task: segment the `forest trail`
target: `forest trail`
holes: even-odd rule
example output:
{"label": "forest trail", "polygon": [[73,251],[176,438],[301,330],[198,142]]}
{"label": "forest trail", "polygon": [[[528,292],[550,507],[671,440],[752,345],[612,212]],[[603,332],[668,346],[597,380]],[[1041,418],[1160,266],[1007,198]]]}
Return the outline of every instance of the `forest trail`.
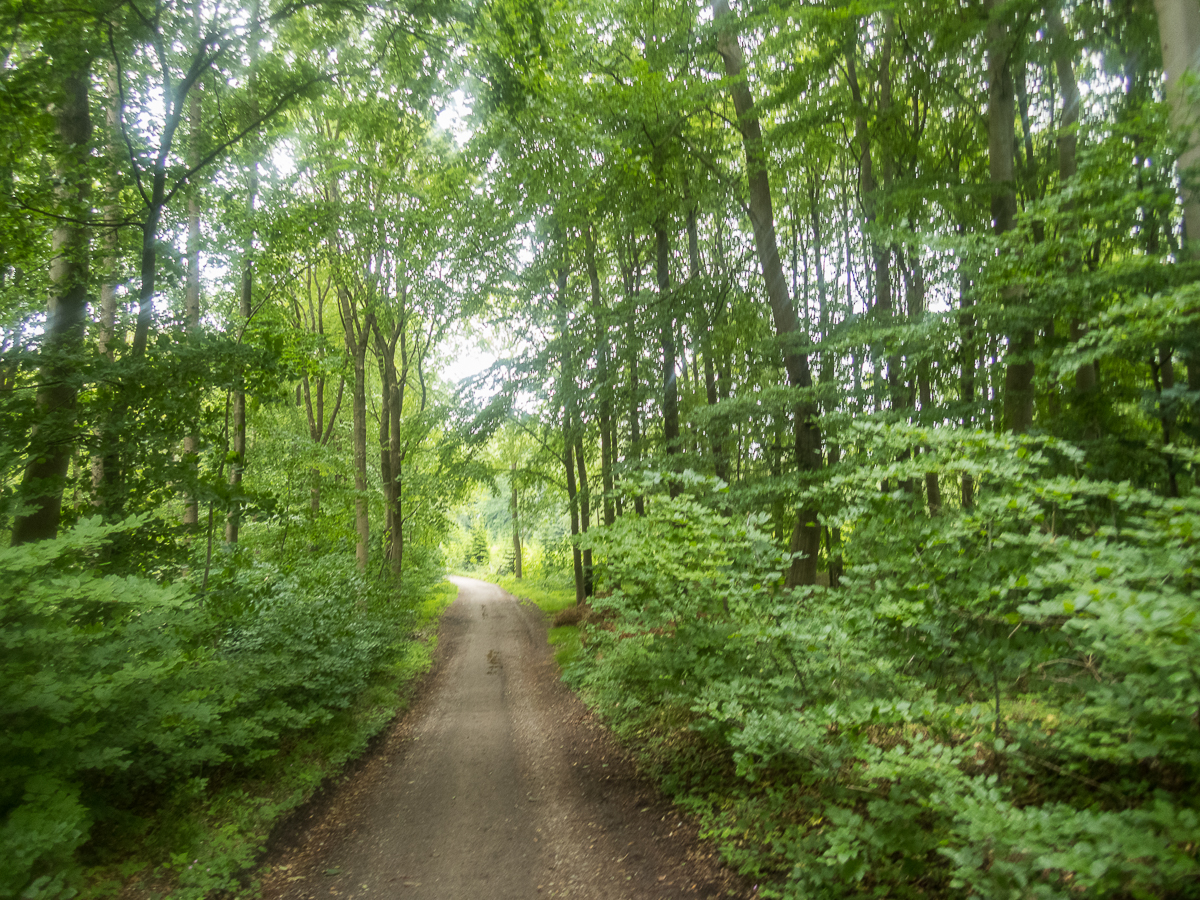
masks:
{"label": "forest trail", "polygon": [[609,735],[561,681],[546,640],[542,614],[493,585],[467,578],[453,578],[460,595],[443,617],[435,666],[411,708],[346,780],[310,806],[274,844],[262,888],[266,900],[409,898],[416,900],[519,900],[541,897],[568,897],[580,900],[752,896],[745,883],[718,863],[711,848],[697,841],[695,827],[643,780]]}

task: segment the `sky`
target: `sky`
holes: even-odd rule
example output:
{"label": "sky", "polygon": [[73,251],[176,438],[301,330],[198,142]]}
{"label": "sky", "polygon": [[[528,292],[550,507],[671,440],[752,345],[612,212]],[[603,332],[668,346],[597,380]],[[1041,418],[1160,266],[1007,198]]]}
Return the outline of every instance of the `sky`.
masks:
{"label": "sky", "polygon": [[485,346],[490,343],[488,335],[479,333],[479,325],[468,334],[460,334],[449,340],[440,348],[439,355],[445,360],[439,367],[440,374],[448,382],[456,384],[485,370],[497,361],[498,357]]}

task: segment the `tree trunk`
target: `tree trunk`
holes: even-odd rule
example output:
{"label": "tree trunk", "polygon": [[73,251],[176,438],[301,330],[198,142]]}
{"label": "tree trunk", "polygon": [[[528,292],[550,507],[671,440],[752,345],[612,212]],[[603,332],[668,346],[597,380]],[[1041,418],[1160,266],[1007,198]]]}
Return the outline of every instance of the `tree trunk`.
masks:
{"label": "tree trunk", "polygon": [[[629,410],[630,424],[630,455],[635,471],[640,473],[641,453],[642,455],[640,424],[640,390],[636,352],[630,354],[629,372],[630,376],[630,406]],[[644,495],[639,491],[634,498],[635,513],[639,516],[645,516],[645,502]]]}
{"label": "tree trunk", "polygon": [[391,406],[387,399],[390,389],[390,380],[385,361],[386,346],[376,321],[372,329],[375,340],[375,347],[381,387],[378,434],[380,473],[384,499],[384,527],[382,551],[386,562],[390,556],[390,544],[394,530],[394,520],[393,493],[395,485],[395,477],[393,472],[390,448],[391,444]]}
{"label": "tree trunk", "polygon": [[[700,342],[699,352],[703,356],[705,397],[709,407],[714,407],[718,402],[715,368],[713,356],[713,316],[708,313],[708,303],[702,303],[701,307],[706,313],[705,320],[699,324]],[[694,285],[699,286],[701,275],[696,208],[692,207],[687,214],[687,225],[690,277]],[[719,425],[709,424],[710,444],[714,462],[714,474],[723,481],[726,476]]]}
{"label": "tree trunk", "polygon": [[[1015,89],[1012,75],[1011,60],[1014,38],[1003,18],[1008,0],[986,0],[985,5],[989,18],[986,32],[988,95],[988,151],[991,186],[991,214],[994,234],[1000,237],[1011,230],[1016,215],[1015,148]],[[1032,425],[1034,396],[1033,389],[1034,364],[1031,357],[1034,349],[1035,331],[1021,318],[1026,314],[1024,291],[1020,285],[1010,285],[1003,290],[1012,321],[1009,333],[1003,404],[1006,427],[1016,433],[1025,433]]]}
{"label": "tree trunk", "polygon": [[[669,460],[680,452],[679,431],[677,368],[677,351],[674,332],[673,301],[670,281],[669,258],[670,251],[668,234],[662,222],[655,225],[657,298],[658,308],[659,338],[662,355],[662,384],[664,441],[668,460],[668,469],[673,472],[675,467]],[[676,479],[670,478],[668,486],[670,497],[678,496],[680,488]]]}
{"label": "tree trunk", "polygon": [[[580,421],[575,428],[575,459],[578,472],[578,485],[581,534],[586,534],[590,528],[590,497],[583,443],[582,424]],[[591,597],[594,591],[592,550],[588,548],[582,551],[582,561],[584,584],[584,593],[586,597]]]}
{"label": "tree trunk", "polygon": [[[389,553],[388,558],[390,570],[397,578],[401,577],[404,551],[403,508],[403,476],[404,454],[402,450],[400,426],[402,418],[405,387],[408,369],[406,364],[398,374],[393,364],[392,371],[392,382],[387,397],[392,425],[389,447],[393,485],[391,497],[393,530],[388,547]],[[400,337],[402,342],[405,336],[401,326]]]}
{"label": "tree trunk", "polygon": [[1160,418],[1164,451],[1164,460],[1168,478],[1167,497],[1179,498],[1179,491],[1174,458],[1166,449],[1171,444],[1174,415],[1162,404],[1162,395],[1164,391],[1170,392],[1175,387],[1175,380],[1171,348],[1165,345],[1158,347],[1157,356],[1152,355],[1150,361],[1152,380],[1158,400],[1158,414]]}
{"label": "tree trunk", "polygon": [[[311,440],[318,447],[325,447],[331,438],[344,396],[345,376],[340,377],[333,408],[326,420],[325,411],[325,395],[326,379],[322,376],[317,378],[314,392],[307,372],[301,376],[300,388]],[[306,293],[309,309],[309,316],[307,324],[299,302],[295,301],[295,322],[297,328],[307,327],[315,334],[324,338],[323,307],[332,279],[327,279],[325,289],[317,288],[317,303],[312,303],[314,286],[311,266],[306,273]],[[321,500],[321,470],[315,466],[309,469],[310,489],[310,517],[314,522],[319,517]]]}
{"label": "tree trunk", "polygon": [[609,375],[611,351],[606,316],[607,311],[603,305],[595,251],[595,237],[590,225],[586,232],[586,261],[591,293],[591,303],[597,324],[597,391],[599,402],[599,422],[601,446],[601,469],[603,492],[603,518],[605,526],[615,523],[615,512],[613,500],[613,447],[611,439],[612,413],[612,388]]}
{"label": "tree trunk", "polygon": [[[871,314],[884,327],[891,326],[895,313],[891,267],[891,249],[887,241],[876,234],[880,185],[875,175],[870,136],[867,126],[867,110],[858,80],[856,62],[856,34],[846,50],[847,70],[852,97],[855,105],[855,138],[859,151],[860,182],[864,220],[863,231],[868,236],[874,279],[875,295]],[[885,29],[880,62],[881,72],[879,88],[879,116],[882,120],[889,114],[891,98],[890,61],[894,22],[890,13],[885,13]],[[903,404],[900,388],[901,364],[897,353],[888,356],[885,378],[891,407],[898,410]],[[882,153],[883,187],[886,188],[891,179],[890,155]],[[878,349],[871,354],[878,359]],[[882,399],[876,394],[876,403]]]}
{"label": "tree trunk", "polygon": [[397,370],[395,359],[397,344],[405,341],[403,311],[389,335],[385,335],[377,320],[372,320],[372,331],[381,381],[380,441],[380,469],[384,492],[385,517],[384,548],[385,559],[392,574],[399,577],[402,571],[403,551],[402,458],[400,428],[403,406],[404,385],[407,377],[407,351],[402,349],[402,371]]}
{"label": "tree trunk", "polygon": [[563,414],[562,427],[563,452],[562,461],[565,468],[572,539],[572,552],[576,600],[577,604],[584,602],[586,596],[583,560],[578,541],[580,533],[579,501],[574,454],[577,421],[576,398],[577,386],[575,381],[572,345],[568,335],[568,304],[567,291],[568,277],[566,240],[559,228],[557,238],[560,255],[560,264],[556,280],[557,315],[561,357],[561,372],[559,390]]}
{"label": "tree trunk", "polygon": [[567,418],[564,412],[564,427],[563,431],[564,449],[562,459],[566,475],[572,544],[572,555],[576,605],[585,602],[586,596],[583,564],[581,551],[578,545],[580,530],[578,499],[573,448],[569,433],[569,427],[565,425]]}
{"label": "tree trunk", "polygon": [[58,219],[53,230],[47,319],[36,401],[38,420],[31,433],[27,464],[19,493],[30,509],[14,520],[12,545],[56,537],[59,526],[63,492],[75,438],[77,388],[73,380],[82,343],[87,304],[90,231],[79,222],[86,218],[90,179],[88,171],[91,124],[88,93],[90,70],[88,57],[76,47],[66,47],[57,72],[64,97],[54,108],[57,143],[55,150],[56,202],[68,218]]}
{"label": "tree trunk", "polygon": [[[110,361],[116,360],[118,293],[118,284],[121,262],[119,228],[112,227],[104,230],[101,236],[102,251],[99,319],[97,323],[97,352]],[[113,168],[108,174],[108,186],[103,218],[113,222],[121,221],[124,214],[120,201],[120,185],[115,161],[123,150],[118,146],[119,114],[120,97],[115,73],[106,78],[106,139]],[[106,468],[119,465],[107,438],[110,426],[100,423],[96,429],[96,438],[99,450],[92,457],[92,501],[95,508],[104,509],[100,492],[105,484]],[[110,401],[113,395],[112,387],[100,387],[98,391]]]}
{"label": "tree trunk", "polygon": [[[1171,125],[1185,148],[1178,161],[1178,169],[1186,176],[1200,164],[1200,129],[1198,125],[1196,108],[1189,103],[1185,74],[1200,75],[1200,5],[1194,0],[1155,0],[1164,70],[1166,76],[1165,93],[1170,113]],[[1195,189],[1193,181],[1185,176],[1182,189],[1185,240],[1192,243],[1200,239],[1200,192]]]}
{"label": "tree trunk", "polygon": [[512,537],[514,560],[514,577],[519,580],[523,577],[522,550],[520,536],[518,510],[517,465],[514,461],[511,468],[510,480],[511,492],[511,507]]}
{"label": "tree trunk", "polygon": [[339,285],[338,290],[339,307],[343,323],[345,346],[353,367],[352,408],[352,431],[355,483],[356,560],[358,571],[365,571],[368,565],[369,521],[366,468],[367,451],[366,422],[366,373],[365,360],[367,344],[374,319],[373,313],[366,313],[360,324],[354,301],[348,290]]}
{"label": "tree trunk", "polygon": [[[923,268],[917,250],[913,250],[909,269],[908,282],[908,311],[910,318],[918,321],[924,317],[925,311],[926,289]],[[917,365],[918,390],[923,417],[928,425],[933,406],[929,360],[923,358]],[[930,514],[935,515],[941,511],[942,500],[938,476],[936,472],[925,472],[925,479],[927,499]]]}
{"label": "tree trunk", "polygon": [[[777,336],[782,343],[784,365],[791,387],[807,390],[813,387],[807,354],[795,351],[793,342],[803,337],[788,290],[778,251],[767,166],[767,159],[758,118],[752,114],[752,98],[743,70],[743,53],[733,31],[734,24],[727,0],[713,0],[713,20],[719,26],[717,49],[723,60],[744,146],[749,193],[749,215],[752,223],[757,254],[764,279]],[[814,508],[804,508],[799,511],[791,542],[791,552],[797,553],[787,577],[788,585],[807,585],[815,583],[821,531]],[[802,477],[814,474],[820,470],[820,435],[816,410],[810,399],[797,403],[795,410],[795,452],[797,467]]]}
{"label": "tree trunk", "polygon": [[[188,225],[186,298],[185,307],[185,329],[192,335],[198,334],[200,325],[200,209],[198,196],[193,192],[188,201]],[[199,90],[192,92],[189,103],[189,165],[194,166],[199,163],[202,110]],[[197,477],[199,444],[198,423],[193,422],[190,432],[184,437],[183,446],[184,463],[193,480]],[[199,521],[199,507],[194,485],[188,485],[182,521],[185,528],[196,529]],[[196,14],[198,25],[200,12],[197,5]]]}
{"label": "tree trunk", "polygon": [[[241,503],[237,496],[243,479],[246,450],[246,413],[245,374],[240,372],[233,397],[233,451],[229,477],[229,485],[233,495],[225,529],[225,541],[230,544],[236,544],[239,538]],[[239,295],[241,317],[247,325],[252,314],[253,269],[253,232],[247,235],[243,250],[242,272]],[[248,185],[248,213],[252,215],[258,187],[257,164],[252,162]]]}
{"label": "tree trunk", "polygon": [[[637,309],[637,298],[640,292],[640,263],[635,239],[631,239],[632,249],[628,266],[623,265],[623,283],[628,314],[626,330],[630,338],[628,342],[629,402],[628,408],[630,436],[629,467],[640,476],[640,465],[642,457],[640,407],[641,408],[637,341],[633,339],[638,334]],[[639,516],[645,516],[645,504],[644,497],[639,491],[634,498],[635,513]]]}
{"label": "tree trunk", "polygon": [[368,563],[369,525],[366,468],[366,437],[365,340],[359,342],[359,349],[355,350],[352,359],[354,382],[352,397],[352,421],[355,486],[356,560],[359,571],[365,571]]}
{"label": "tree trunk", "polygon": [[[1056,136],[1059,188],[1062,192],[1077,173],[1078,126],[1080,109],[1080,96],[1074,70],[1074,47],[1061,16],[1060,8],[1052,4],[1047,9],[1048,35],[1050,39],[1050,48],[1062,101],[1061,119]],[[1079,367],[1074,375],[1077,395],[1086,396],[1094,392],[1097,386],[1097,371],[1094,364],[1089,363]],[[1070,321],[1070,336],[1072,341],[1078,341],[1086,332],[1082,318],[1077,314]],[[1073,254],[1067,269],[1073,275],[1080,267]],[[1068,213],[1075,207],[1073,201],[1064,201],[1061,208]]]}
{"label": "tree trunk", "polygon": [[[232,544],[238,541],[241,508],[237,495],[242,481],[245,464],[246,442],[246,398],[244,386],[244,373],[239,373],[239,385],[234,394],[233,413],[234,434],[233,439],[233,460],[230,471],[229,482],[233,495],[232,505],[226,524],[226,542]],[[252,299],[254,268],[254,204],[258,189],[257,160],[252,159],[249,168],[247,203],[247,217],[250,227],[244,244],[240,296],[240,312],[246,327],[252,314]],[[251,7],[251,32],[248,93],[251,122],[257,120],[259,112],[257,93],[257,26],[260,0],[253,0]],[[139,337],[144,347],[153,293],[153,276],[148,286],[144,282],[135,341],[135,356]],[[165,184],[165,158],[155,171],[155,185]],[[151,244],[143,250],[145,260],[148,253],[152,266],[155,253]],[[156,194],[160,201],[154,213],[156,217],[162,210],[161,191]],[[152,238],[152,233],[148,228],[147,237]]]}

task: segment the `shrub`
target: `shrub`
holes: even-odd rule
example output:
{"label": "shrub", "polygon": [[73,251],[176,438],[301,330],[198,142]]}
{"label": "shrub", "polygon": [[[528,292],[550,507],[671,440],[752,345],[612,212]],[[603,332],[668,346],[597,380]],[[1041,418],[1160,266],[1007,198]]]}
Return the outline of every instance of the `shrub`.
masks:
{"label": "shrub", "polygon": [[351,703],[373,675],[398,657],[413,619],[411,604],[396,603],[394,589],[371,583],[333,557],[317,558],[295,573],[256,564],[217,575],[206,597],[184,582],[165,586],[141,577],[104,575],[97,566],[105,542],[139,525],[136,520],[110,527],[86,520],[59,539],[0,550],[0,718],[0,813],[0,897],[46,898],[69,895],[76,868],[71,854],[88,839],[93,824],[151,796],[167,796],[174,787],[216,771],[247,766],[276,752],[283,737],[323,723]]}
{"label": "shrub", "polygon": [[[1200,776],[1196,712],[1200,705],[1200,622],[1195,613],[1200,500],[1163,497],[1076,471],[1077,450],[1052,440],[863,423],[842,436],[848,459],[809,495],[846,537],[847,571],[841,587],[785,589],[782,574],[788,559],[774,549],[761,517],[721,513],[722,496],[695,489],[677,498],[655,497],[645,517],[626,517],[586,538],[605,557],[612,596],[592,601],[613,619],[588,628],[588,641],[568,674],[625,733],[640,740],[684,800],[700,810],[733,863],[773,882],[765,897],[840,896],[1169,897],[1200,893],[1197,842],[1200,808],[1190,788]],[[904,485],[935,469],[944,475],[970,472],[981,489],[976,505],[928,514]],[[918,459],[905,448],[930,447]]]}

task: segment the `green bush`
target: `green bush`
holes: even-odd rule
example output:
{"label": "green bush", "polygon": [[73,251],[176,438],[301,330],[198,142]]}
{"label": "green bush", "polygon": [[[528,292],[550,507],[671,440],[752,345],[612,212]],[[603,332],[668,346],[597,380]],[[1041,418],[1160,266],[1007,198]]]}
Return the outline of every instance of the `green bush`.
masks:
{"label": "green bush", "polygon": [[[1155,897],[1200,896],[1200,806],[1191,787],[1200,779],[1200,625],[1195,602],[1200,500],[1164,498],[1129,485],[1089,478],[1074,447],[1054,440],[871,424],[855,425],[840,436],[848,457],[810,496],[846,537],[847,573],[840,588],[784,588],[784,563],[758,516],[726,516],[721,493],[655,497],[645,518],[630,516],[588,534],[616,590],[593,603],[612,618],[586,628],[586,650],[567,673],[626,734],[641,741],[674,790],[703,815],[731,861],[773,883],[763,896]],[[904,486],[929,472],[972,475],[981,488],[976,505],[929,515]],[[912,445],[930,450],[905,462]]]}
{"label": "green bush", "polygon": [[333,557],[318,557],[294,573],[263,565],[231,567],[228,575],[217,573],[205,597],[185,582],[165,586],[141,577],[104,575],[98,566],[105,542],[139,524],[133,520],[114,527],[87,520],[59,539],[0,550],[0,714],[6,726],[0,734],[0,897],[46,898],[70,895],[78,868],[72,857],[100,820],[120,821],[127,810],[153,796],[165,797],[192,780],[243,767],[276,753],[283,737],[326,722],[355,700],[373,675],[400,656],[415,615],[411,604],[398,604],[390,587],[371,583]]}

